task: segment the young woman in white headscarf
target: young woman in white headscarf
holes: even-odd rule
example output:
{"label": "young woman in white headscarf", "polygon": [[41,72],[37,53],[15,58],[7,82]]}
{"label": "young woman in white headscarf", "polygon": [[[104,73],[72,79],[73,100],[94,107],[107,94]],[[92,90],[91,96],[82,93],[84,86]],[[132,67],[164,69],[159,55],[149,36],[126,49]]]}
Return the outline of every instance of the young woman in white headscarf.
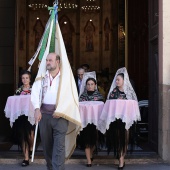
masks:
{"label": "young woman in white headscarf", "polygon": [[[97,133],[96,126],[94,124],[90,124],[90,123],[81,131],[80,136],[81,142],[80,142],[83,148],[85,148],[85,152],[87,160],[87,164],[86,165],[87,167],[91,167],[92,165],[93,158],[93,154],[95,147],[97,139]],[[80,102],[87,101],[103,101],[103,97],[97,89],[96,91],[96,87],[97,83],[95,79],[93,78],[88,78],[86,81],[86,91],[81,95],[79,100]]]}
{"label": "young woman in white headscarf", "polygon": [[[115,119],[117,120],[111,123],[108,131],[107,132],[107,141],[108,151],[109,153],[111,149],[113,149],[115,154],[119,160],[119,164],[118,169],[123,169],[125,165],[125,163],[124,158],[126,154],[129,141],[129,130],[126,130],[125,127],[125,123],[120,119]],[[108,94],[108,99],[111,100],[111,99],[136,100],[137,102],[137,98],[134,90],[129,80],[129,77],[126,68],[122,68],[117,71],[112,83],[110,90]]]}

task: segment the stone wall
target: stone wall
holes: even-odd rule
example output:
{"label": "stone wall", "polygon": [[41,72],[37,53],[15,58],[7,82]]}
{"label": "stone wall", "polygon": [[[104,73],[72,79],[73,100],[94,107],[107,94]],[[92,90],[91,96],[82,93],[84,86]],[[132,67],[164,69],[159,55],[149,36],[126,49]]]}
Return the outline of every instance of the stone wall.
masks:
{"label": "stone wall", "polygon": [[170,14],[169,10],[170,2],[169,0],[159,0],[159,60],[160,58],[159,67],[159,85],[160,83],[159,92],[159,122],[158,133],[159,137],[158,142],[158,151],[161,157],[165,160],[169,162],[170,162],[170,47],[170,38],[169,33],[170,35],[170,28],[169,30],[170,24]]}

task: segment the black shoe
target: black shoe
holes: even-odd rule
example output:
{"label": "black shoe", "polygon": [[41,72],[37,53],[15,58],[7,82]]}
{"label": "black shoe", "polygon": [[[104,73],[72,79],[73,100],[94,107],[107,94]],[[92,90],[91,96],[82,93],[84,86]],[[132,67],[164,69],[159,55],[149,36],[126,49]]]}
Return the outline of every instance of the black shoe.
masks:
{"label": "black shoe", "polygon": [[93,165],[91,164],[86,164],[87,167],[91,167]]}
{"label": "black shoe", "polygon": [[118,167],[118,170],[123,170],[123,169],[125,166],[125,161],[122,167]]}
{"label": "black shoe", "polygon": [[29,164],[29,160],[23,160],[22,165],[23,166],[28,166]]}

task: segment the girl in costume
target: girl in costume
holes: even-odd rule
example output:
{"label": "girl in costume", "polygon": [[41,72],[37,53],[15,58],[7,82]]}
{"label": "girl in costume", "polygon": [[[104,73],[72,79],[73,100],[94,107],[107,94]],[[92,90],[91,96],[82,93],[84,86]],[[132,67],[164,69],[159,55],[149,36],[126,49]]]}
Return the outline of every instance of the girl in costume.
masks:
{"label": "girl in costume", "polygon": [[[93,151],[94,151],[97,139],[97,133],[96,126],[93,124],[89,124],[84,128],[83,129],[80,134],[81,144],[85,150],[85,152],[87,160],[87,167],[91,167],[92,165],[93,155]],[[96,91],[96,84],[97,84],[95,79],[93,78],[88,78],[86,81],[86,86],[87,92],[86,89],[82,95],[81,95],[79,100],[80,102],[87,101],[103,101],[103,97],[97,89]]]}
{"label": "girl in costume", "polygon": [[[108,151],[109,153],[111,149],[114,149],[114,152],[119,160],[119,164],[118,169],[123,169],[125,165],[124,158],[126,154],[129,140],[129,130],[126,130],[125,127],[125,123],[120,119],[116,119],[115,121],[111,123],[108,131],[107,132],[107,141]],[[133,88],[129,80],[129,77],[126,68],[122,68],[117,71],[112,83],[108,96],[109,101],[110,100],[115,99],[120,100],[118,99],[125,100],[136,100],[137,102],[137,97]]]}
{"label": "girl in costume", "polygon": [[[31,125],[28,120],[28,117],[24,115],[22,115],[14,122],[12,130],[13,132],[13,137],[14,143],[17,143],[22,149],[24,155],[24,159],[22,163],[22,166],[28,166],[29,164],[29,158],[31,157],[32,153],[33,144],[34,138],[34,126]],[[31,84],[30,86],[31,80],[31,75],[29,71],[23,71],[21,75],[22,84],[23,84],[22,86],[17,89],[16,88],[15,95],[30,95],[31,93]]]}

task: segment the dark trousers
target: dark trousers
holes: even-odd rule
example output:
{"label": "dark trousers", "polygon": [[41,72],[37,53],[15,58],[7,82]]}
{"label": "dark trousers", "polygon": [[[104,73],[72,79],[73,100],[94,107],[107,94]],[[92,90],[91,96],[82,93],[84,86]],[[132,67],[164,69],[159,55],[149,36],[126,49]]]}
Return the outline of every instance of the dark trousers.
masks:
{"label": "dark trousers", "polygon": [[68,121],[62,118],[53,118],[51,114],[48,114],[42,113],[42,118],[39,124],[41,140],[42,142],[44,155],[47,163],[47,169],[50,170],[64,170],[65,156],[65,137],[68,127]]}

